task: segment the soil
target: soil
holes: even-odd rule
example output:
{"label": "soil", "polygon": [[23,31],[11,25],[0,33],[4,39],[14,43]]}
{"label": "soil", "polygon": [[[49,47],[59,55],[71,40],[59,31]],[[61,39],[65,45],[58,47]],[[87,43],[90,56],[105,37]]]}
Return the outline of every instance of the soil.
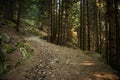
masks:
{"label": "soil", "polygon": [[[14,51],[13,53],[8,56],[8,62],[13,62],[19,60],[20,62],[20,64],[10,71],[9,74],[3,76],[3,80],[120,80],[120,79],[116,73],[118,73],[115,71],[109,66],[99,59],[93,57],[88,55],[84,54],[84,51],[77,49],[68,48],[63,46],[62,47],[54,44],[48,43],[47,41],[43,40],[38,37],[34,36],[28,36],[30,37],[23,36],[19,37],[18,35],[13,33],[12,40],[14,40],[13,42],[17,40],[24,39],[28,42],[33,50],[33,55],[28,59],[22,59],[22,56],[19,50]],[[13,30],[12,32],[14,32]]]}

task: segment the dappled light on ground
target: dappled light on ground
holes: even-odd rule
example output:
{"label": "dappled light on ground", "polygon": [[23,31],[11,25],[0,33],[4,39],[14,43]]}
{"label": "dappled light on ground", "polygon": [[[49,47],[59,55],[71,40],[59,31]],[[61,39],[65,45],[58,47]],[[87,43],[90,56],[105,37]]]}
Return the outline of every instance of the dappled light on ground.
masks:
{"label": "dappled light on ground", "polygon": [[[31,58],[26,61],[23,63],[22,63],[21,67],[17,68],[13,73],[11,71],[11,74],[4,80],[119,80],[117,76],[118,75],[115,75],[113,70],[107,65],[103,62],[100,62],[99,59],[95,59],[92,57],[88,56],[83,53],[83,51],[79,50],[75,50],[70,48],[57,46],[55,45],[42,40],[38,37],[28,37],[24,39],[30,44],[30,45],[34,52],[34,53]],[[19,70],[19,75],[18,73]]]}
{"label": "dappled light on ground", "polygon": [[113,80],[118,79],[119,80],[119,78],[115,75],[111,73],[99,72],[92,75],[97,78],[95,79],[97,80],[101,79],[106,80]]}
{"label": "dappled light on ground", "polygon": [[68,63],[72,65],[76,65],[87,66],[91,66],[96,65],[92,62],[88,61],[82,61],[84,62],[80,62],[78,63],[74,62]]}
{"label": "dappled light on ground", "polygon": [[89,66],[95,65],[93,64],[95,63],[88,61],[84,61],[83,60],[82,65]]}

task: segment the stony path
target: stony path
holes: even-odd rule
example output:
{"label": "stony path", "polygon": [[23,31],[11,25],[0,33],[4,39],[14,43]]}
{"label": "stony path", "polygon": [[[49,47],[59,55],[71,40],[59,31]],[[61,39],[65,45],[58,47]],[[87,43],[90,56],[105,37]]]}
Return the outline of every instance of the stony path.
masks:
{"label": "stony path", "polygon": [[57,46],[55,45],[42,40],[37,37],[31,37],[29,38],[24,38],[28,41],[32,48],[33,48],[34,52],[33,56],[22,64],[21,66],[14,70],[6,80],[120,80],[120,79],[118,79],[117,75],[115,75],[113,70],[108,66],[105,63],[93,58],[93,57],[88,56],[83,54],[84,53],[80,50],[76,50],[69,48]]}

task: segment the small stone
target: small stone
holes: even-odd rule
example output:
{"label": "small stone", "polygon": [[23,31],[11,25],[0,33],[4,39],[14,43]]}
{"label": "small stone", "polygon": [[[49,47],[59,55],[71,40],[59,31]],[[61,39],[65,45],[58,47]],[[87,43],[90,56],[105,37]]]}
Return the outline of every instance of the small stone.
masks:
{"label": "small stone", "polygon": [[43,74],[46,74],[46,72],[43,72]]}
{"label": "small stone", "polygon": [[43,67],[43,65],[41,64],[38,66]]}
{"label": "small stone", "polygon": [[55,75],[50,76],[53,77],[55,77]]}
{"label": "small stone", "polygon": [[49,74],[52,74],[52,72],[49,72]]}
{"label": "small stone", "polygon": [[67,74],[70,75],[70,73]]}

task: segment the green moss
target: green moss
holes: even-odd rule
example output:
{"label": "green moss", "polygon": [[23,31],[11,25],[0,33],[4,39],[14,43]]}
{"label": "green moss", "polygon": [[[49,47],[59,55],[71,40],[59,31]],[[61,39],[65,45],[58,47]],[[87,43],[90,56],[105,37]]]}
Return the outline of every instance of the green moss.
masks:
{"label": "green moss", "polygon": [[20,42],[19,45],[21,53],[23,57],[23,59],[27,59],[32,55],[32,51],[33,51],[30,46],[27,42]]}
{"label": "green moss", "polygon": [[17,25],[13,22],[8,20],[4,20],[6,21],[4,22],[10,26],[15,27]]}
{"label": "green moss", "polygon": [[40,32],[39,29],[38,29],[34,27],[28,27],[26,30],[30,33],[34,35],[39,36],[40,33],[38,32]]}
{"label": "green moss", "polygon": [[2,38],[2,42],[6,43],[10,42],[10,37],[6,34],[3,33],[1,36]]}
{"label": "green moss", "polygon": [[17,41],[15,44],[16,47],[20,47],[24,45],[25,41]]}
{"label": "green moss", "polygon": [[8,54],[13,52],[15,49],[16,48],[10,45],[4,44],[3,46],[3,50],[4,48],[6,50]]}
{"label": "green moss", "polygon": [[28,59],[31,55],[29,51],[27,51],[27,49],[22,47],[21,49],[20,47],[21,54],[22,52],[23,59]]}

